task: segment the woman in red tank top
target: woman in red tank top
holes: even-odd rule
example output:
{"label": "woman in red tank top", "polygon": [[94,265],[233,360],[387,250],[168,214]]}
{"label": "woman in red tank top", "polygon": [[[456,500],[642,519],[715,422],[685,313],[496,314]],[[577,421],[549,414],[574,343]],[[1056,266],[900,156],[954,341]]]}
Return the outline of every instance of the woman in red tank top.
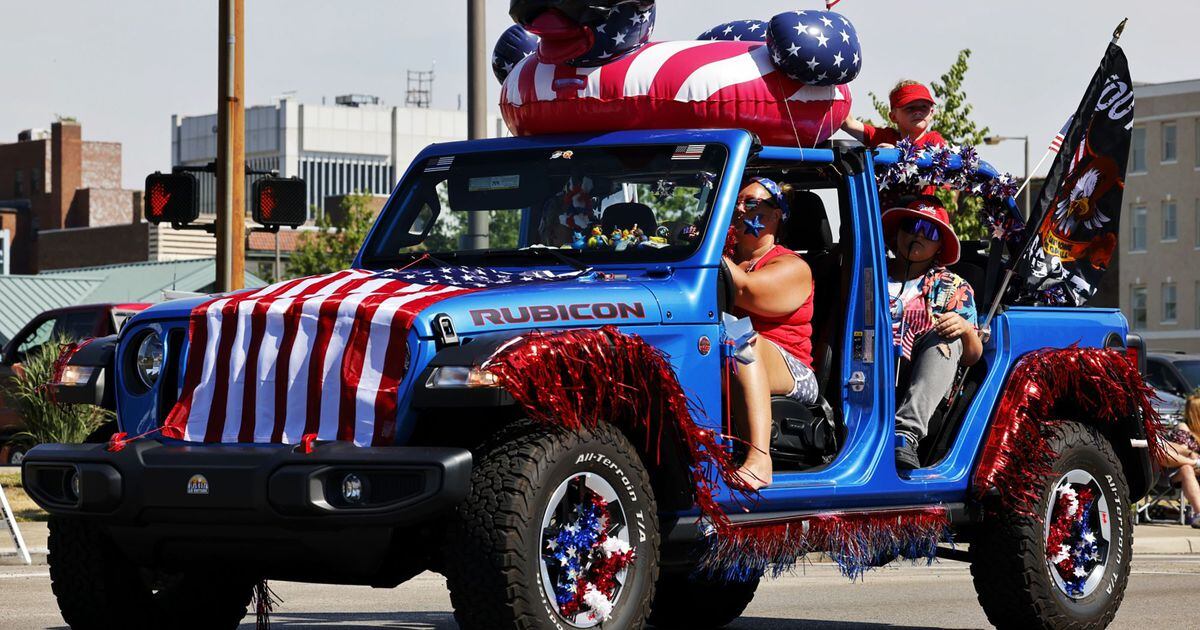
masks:
{"label": "woman in red tank top", "polygon": [[737,240],[732,252],[725,257],[735,291],[733,313],[740,317],[749,317],[757,334],[751,343],[754,362],[737,365],[735,399],[732,408],[740,429],[750,445],[746,459],[737,474],[748,489],[759,489],[772,483],[772,464],[769,452],[771,420],[770,397],[775,394],[788,396],[805,403],[815,402],[818,392],[811,365],[811,332],[813,281],[809,266],[791,250],[777,243],[777,236],[788,215],[786,192],[772,180],[757,177],[749,180],[739,193],[737,210],[745,212],[731,228]]}

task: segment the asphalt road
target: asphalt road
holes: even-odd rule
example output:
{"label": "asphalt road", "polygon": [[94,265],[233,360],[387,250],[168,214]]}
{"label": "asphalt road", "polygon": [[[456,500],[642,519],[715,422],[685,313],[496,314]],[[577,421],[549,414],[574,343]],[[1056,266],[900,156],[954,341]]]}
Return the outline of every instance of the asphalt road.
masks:
{"label": "asphalt road", "polygon": [[[740,630],[887,628],[989,628],[976,600],[967,565],[945,560],[931,567],[895,566],[872,572],[863,582],[850,584],[829,565],[812,565],[799,574],[764,583],[745,615],[729,627]],[[332,628],[379,628],[411,630],[455,629],[443,577],[427,573],[394,590],[379,590],[362,587],[340,587],[285,583],[271,583],[284,602],[272,617],[272,627],[283,630],[322,630]],[[1182,556],[1136,556],[1129,588],[1113,628],[1179,627],[1186,624],[1200,588],[1200,555]],[[45,566],[24,567],[0,566],[0,628],[7,630],[38,630],[64,627],[56,609]],[[252,617],[243,629],[253,629]]]}

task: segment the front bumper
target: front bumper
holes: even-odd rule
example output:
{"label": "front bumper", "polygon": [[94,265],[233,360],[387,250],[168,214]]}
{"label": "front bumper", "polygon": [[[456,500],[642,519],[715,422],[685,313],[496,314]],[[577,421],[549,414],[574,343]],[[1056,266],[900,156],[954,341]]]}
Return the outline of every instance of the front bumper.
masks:
{"label": "front bumper", "polygon": [[[23,481],[29,495],[52,515],[94,517],[111,523],[230,522],[297,525],[307,522],[344,525],[390,524],[401,525],[417,523],[464,500],[468,490],[472,456],[466,449],[422,447],[359,447],[339,442],[319,444],[308,454],[293,446],[191,445],[138,441],[117,452],[108,452],[105,445],[41,445],[31,450],[23,463]],[[341,484],[352,473],[360,480],[361,500],[354,504],[341,497]],[[70,480],[72,473],[80,476],[77,485]]]}
{"label": "front bumper", "polygon": [[[237,561],[271,568],[263,571],[276,576],[350,583],[369,583],[395,548],[399,532],[436,530],[440,517],[468,495],[472,458],[466,449],[425,447],[359,447],[340,442],[317,444],[309,454],[292,445],[191,445],[147,440],[130,443],[121,451],[109,452],[104,445],[41,445],[31,450],[23,463],[23,483],[32,499],[54,516],[89,518],[105,525],[115,542],[138,563],[150,566],[193,566],[197,563]],[[344,499],[341,486],[349,474],[357,477],[360,499],[355,503]]]}

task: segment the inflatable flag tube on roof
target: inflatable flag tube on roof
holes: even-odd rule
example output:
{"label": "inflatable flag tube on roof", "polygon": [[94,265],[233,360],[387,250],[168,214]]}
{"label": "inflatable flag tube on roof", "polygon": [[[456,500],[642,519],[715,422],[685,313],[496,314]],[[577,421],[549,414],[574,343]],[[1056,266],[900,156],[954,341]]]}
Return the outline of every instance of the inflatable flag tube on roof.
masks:
{"label": "inflatable flag tube on roof", "polygon": [[655,15],[652,1],[583,3],[566,0],[514,0],[511,13],[518,24],[506,31],[494,50],[493,67],[502,84],[500,104],[503,117],[514,135],[668,128],[745,128],[769,144],[812,146],[830,138],[850,111],[851,95],[846,83],[856,77],[862,65],[856,30],[844,16],[826,11],[795,11],[777,15],[768,22],[745,20],[719,25],[701,35],[702,41],[648,42]]}
{"label": "inflatable flag tube on roof", "polygon": [[612,63],[590,68],[542,63],[536,53],[516,64],[503,83],[500,100],[501,112],[510,130],[516,135],[668,128],[744,128],[758,135],[765,144],[812,146],[828,139],[837,130],[851,109],[851,94],[847,85],[811,86],[795,80],[773,65],[767,45],[754,42],[722,41],[675,41],[650,43]]}

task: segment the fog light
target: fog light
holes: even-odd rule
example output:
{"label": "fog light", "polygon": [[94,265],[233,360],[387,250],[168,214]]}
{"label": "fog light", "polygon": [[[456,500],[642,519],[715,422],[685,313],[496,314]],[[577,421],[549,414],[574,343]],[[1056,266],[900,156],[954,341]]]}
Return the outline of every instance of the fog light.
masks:
{"label": "fog light", "polygon": [[363,499],[363,483],[359,476],[352,473],[345,476],[342,481],[341,488],[343,499],[348,503],[355,504],[360,503]]}

